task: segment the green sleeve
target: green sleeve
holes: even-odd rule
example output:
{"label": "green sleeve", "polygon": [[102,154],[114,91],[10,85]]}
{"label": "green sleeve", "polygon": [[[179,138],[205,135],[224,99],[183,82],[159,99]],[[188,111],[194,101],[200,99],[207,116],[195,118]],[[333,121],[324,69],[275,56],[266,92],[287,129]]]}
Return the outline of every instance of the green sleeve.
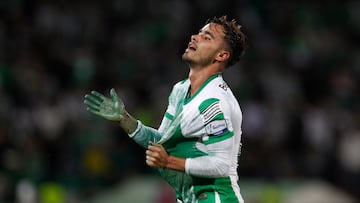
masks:
{"label": "green sleeve", "polygon": [[149,144],[149,142],[153,142],[157,143],[160,139],[162,135],[161,135],[159,131],[155,129],[148,126],[143,125],[140,121],[138,121],[138,125],[136,130],[131,134],[129,135],[136,143],[145,148],[147,148]]}

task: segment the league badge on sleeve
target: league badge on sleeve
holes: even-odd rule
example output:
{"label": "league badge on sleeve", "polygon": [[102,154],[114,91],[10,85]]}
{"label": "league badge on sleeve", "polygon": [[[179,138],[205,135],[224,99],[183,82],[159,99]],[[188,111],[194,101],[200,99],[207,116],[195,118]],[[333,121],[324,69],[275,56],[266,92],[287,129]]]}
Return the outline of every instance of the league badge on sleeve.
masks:
{"label": "league badge on sleeve", "polygon": [[209,123],[205,126],[205,131],[206,129],[207,134],[217,136],[219,136],[228,131],[226,121],[224,120],[215,120]]}

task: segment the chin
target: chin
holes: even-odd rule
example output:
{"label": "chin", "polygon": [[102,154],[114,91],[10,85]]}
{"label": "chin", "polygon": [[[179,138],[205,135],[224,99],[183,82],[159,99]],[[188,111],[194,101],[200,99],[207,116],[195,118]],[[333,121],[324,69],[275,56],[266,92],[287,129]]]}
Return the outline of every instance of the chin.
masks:
{"label": "chin", "polygon": [[191,60],[190,59],[186,52],[184,54],[183,52],[182,59],[182,60],[187,61]]}

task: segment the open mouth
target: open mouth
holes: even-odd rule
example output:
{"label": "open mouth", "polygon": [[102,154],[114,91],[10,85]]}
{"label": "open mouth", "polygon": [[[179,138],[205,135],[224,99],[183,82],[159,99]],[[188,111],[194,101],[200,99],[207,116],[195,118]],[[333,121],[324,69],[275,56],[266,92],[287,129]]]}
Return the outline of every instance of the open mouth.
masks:
{"label": "open mouth", "polygon": [[196,48],[194,47],[188,47],[189,50],[196,51]]}
{"label": "open mouth", "polygon": [[196,51],[196,46],[192,43],[190,42],[187,49],[191,51]]}

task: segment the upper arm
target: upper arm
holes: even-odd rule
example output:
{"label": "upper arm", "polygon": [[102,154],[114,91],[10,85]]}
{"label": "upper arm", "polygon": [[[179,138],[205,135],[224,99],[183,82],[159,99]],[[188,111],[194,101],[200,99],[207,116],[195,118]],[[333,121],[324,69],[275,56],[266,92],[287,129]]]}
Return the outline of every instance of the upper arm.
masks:
{"label": "upper arm", "polygon": [[186,164],[186,172],[194,175],[212,177],[218,177],[227,176],[229,173],[233,158],[234,144],[234,134],[230,117],[230,109],[228,103],[216,98],[209,98],[201,103],[199,107],[200,114],[201,114],[206,134],[202,137],[202,141],[207,150],[208,155],[187,159]]}
{"label": "upper arm", "polygon": [[203,120],[203,124],[205,129],[206,134],[203,138],[203,141],[206,145],[215,143],[220,142],[229,138],[233,136],[234,134],[230,117],[230,109],[229,105],[226,101],[215,98],[209,98],[202,102],[199,107],[199,110]]}

